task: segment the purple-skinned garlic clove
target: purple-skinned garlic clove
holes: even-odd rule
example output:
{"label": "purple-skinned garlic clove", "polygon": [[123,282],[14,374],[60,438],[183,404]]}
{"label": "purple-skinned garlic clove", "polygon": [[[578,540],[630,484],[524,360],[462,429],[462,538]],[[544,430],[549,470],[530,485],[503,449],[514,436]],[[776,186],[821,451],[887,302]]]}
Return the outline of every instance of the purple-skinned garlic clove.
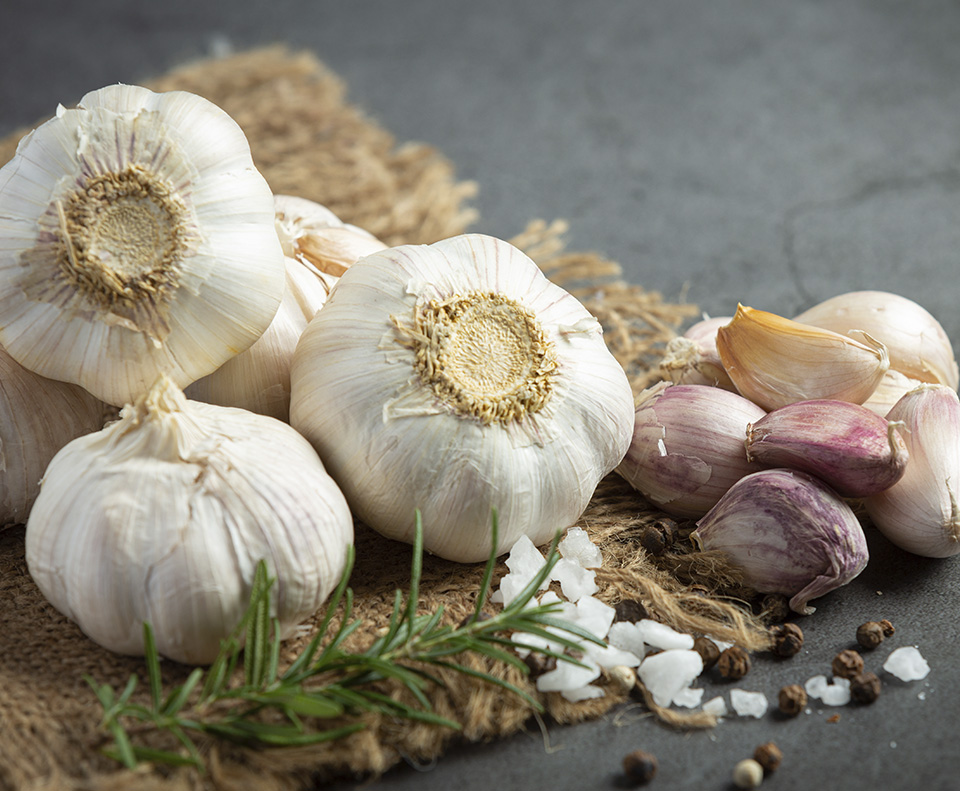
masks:
{"label": "purple-skinned garlic clove", "polygon": [[912,553],[928,557],[946,557],[960,553],[960,408],[960,399],[953,389],[945,385],[923,384],[908,393],[889,411],[888,419],[901,421],[905,424],[904,439],[911,455],[905,474],[894,486],[863,501],[872,522],[892,543]]}
{"label": "purple-skinned garlic clove", "polygon": [[616,471],[655,505],[675,516],[696,518],[705,514],[734,482],[761,467],[747,460],[743,442],[747,425],[765,415],[762,409],[738,394],[707,385],[675,385],[662,381],[640,394],[636,410],[633,439],[625,457]]}
{"label": "purple-skinned garlic clove", "polygon": [[744,575],[744,583],[761,593],[779,593],[790,596],[790,608],[803,615],[815,611],[808,602],[848,583],[862,571],[868,560],[868,550],[861,525],[849,505],[821,480],[802,472],[785,469],[769,469],[749,475],[736,483],[698,523],[692,537],[701,550],[721,550]]}
{"label": "purple-skinned garlic clove", "polygon": [[896,483],[904,474],[909,456],[906,444],[900,434],[902,424],[879,416],[866,407],[843,401],[831,400],[813,400],[793,403],[773,411],[747,427],[745,446],[747,457],[767,467],[784,467],[807,472],[821,478],[843,497],[863,497],[881,492]]}

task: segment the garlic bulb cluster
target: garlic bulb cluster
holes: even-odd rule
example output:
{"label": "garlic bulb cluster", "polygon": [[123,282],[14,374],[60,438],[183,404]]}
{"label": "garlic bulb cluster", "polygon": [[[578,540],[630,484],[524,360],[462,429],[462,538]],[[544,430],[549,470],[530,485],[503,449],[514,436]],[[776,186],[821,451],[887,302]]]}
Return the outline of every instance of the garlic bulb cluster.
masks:
{"label": "garlic bulb cluster", "polygon": [[384,244],[362,229],[344,223],[326,207],[308,200],[279,194],[275,199],[277,230],[285,256],[286,282],[283,299],[269,327],[250,348],[230,359],[214,372],[191,384],[184,392],[189,398],[215,404],[242,408],[285,421],[289,421],[290,385],[290,368],[297,343],[308,322],[324,304],[333,285],[346,268],[362,256],[385,248]]}
{"label": "garlic bulb cluster", "polygon": [[425,246],[400,246],[364,257],[344,272],[323,309],[311,321],[297,346],[292,371],[291,424],[312,442],[359,518],[388,537],[410,542],[413,537],[416,509],[422,511],[425,549],[448,559],[473,563],[489,556],[491,513],[496,508],[501,526],[497,553],[508,550],[523,533],[540,544],[581,517],[599,481],[620,462],[630,442],[634,417],[633,396],[625,372],[605,346],[600,325],[573,296],[549,281],[529,258],[506,242],[473,233]]}
{"label": "garlic bulb cluster", "polygon": [[283,255],[276,233],[272,192],[253,164],[245,134],[227,114],[205,99],[185,92],[156,93],[137,86],[115,85],[86,94],[75,109],[58,108],[56,116],[23,138],[13,159],[0,170],[0,343],[21,365],[43,376],[80,385],[105,402],[120,406],[141,396],[161,374],[182,387],[205,375],[253,343],[268,326],[280,302],[284,286]]}
{"label": "garlic bulb cluster", "polygon": [[142,654],[142,623],[151,623],[161,655],[185,663],[209,663],[239,620],[248,601],[256,565],[263,558],[276,582],[270,593],[272,614],[280,619],[283,638],[319,607],[341,578],[354,526],[346,501],[307,441],[282,422],[241,410],[188,401],[170,381],[162,378],[145,396],[123,410],[120,419],[100,431],[71,441],[51,461],[26,527],[26,559],[31,574],[46,598],[99,644],[117,653]]}
{"label": "garlic bulb cluster", "polygon": [[4,525],[24,522],[40,489],[40,480],[48,464],[57,452],[72,439],[101,429],[108,407],[78,386],[43,378],[22,367],[0,347],[0,524]]}

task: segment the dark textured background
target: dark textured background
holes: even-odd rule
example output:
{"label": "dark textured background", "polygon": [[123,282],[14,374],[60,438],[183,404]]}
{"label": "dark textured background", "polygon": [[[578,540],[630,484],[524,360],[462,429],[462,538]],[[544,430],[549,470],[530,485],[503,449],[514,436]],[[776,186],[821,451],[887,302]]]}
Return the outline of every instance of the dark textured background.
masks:
{"label": "dark textured background", "polygon": [[[432,143],[453,160],[460,176],[480,182],[478,231],[507,238],[535,217],[569,219],[571,250],[595,249],[622,263],[630,280],[674,299],[687,298],[712,315],[731,314],[738,302],[789,315],[840,291],[867,288],[900,292],[927,307],[960,344],[956,277],[960,255],[960,3],[943,0],[624,0],[618,2],[383,0],[241,3],[2,0],[0,4],[0,135],[52,114],[56,106],[111,82],[139,82],[199,56],[275,43],[311,49],[349,84],[349,98],[398,137]],[[386,789],[619,788],[619,761],[625,752],[641,746],[659,755],[661,767],[653,788],[725,789],[734,763],[771,738],[785,751],[783,767],[763,785],[772,789],[955,789],[960,786],[955,730],[960,716],[957,659],[960,559],[937,561],[911,557],[871,535],[872,563],[855,583],[819,601],[819,612],[801,622],[808,639],[802,654],[786,662],[761,659],[740,686],[774,697],[780,686],[828,672],[832,655],[851,644],[858,623],[887,616],[898,633],[866,660],[876,671],[893,646],[917,644],[934,669],[925,681],[903,684],[890,679],[872,707],[830,709],[816,705],[795,721],[729,719],[711,733],[678,734],[647,719],[551,729],[547,750],[537,728],[506,742],[459,748],[425,772],[403,767],[373,786]],[[705,699],[731,687],[709,680]]]}

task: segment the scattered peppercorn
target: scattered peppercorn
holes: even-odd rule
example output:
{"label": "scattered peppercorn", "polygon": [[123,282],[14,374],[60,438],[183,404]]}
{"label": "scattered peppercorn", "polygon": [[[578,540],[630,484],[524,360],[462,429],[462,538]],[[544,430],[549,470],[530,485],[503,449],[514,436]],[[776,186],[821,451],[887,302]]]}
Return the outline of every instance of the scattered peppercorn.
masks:
{"label": "scattered peppercorn", "polygon": [[895,631],[893,624],[887,619],[882,619],[879,623],[883,630],[884,636],[887,637],[891,636]]}
{"label": "scattered peppercorn", "polygon": [[868,621],[859,626],[856,633],[856,640],[861,647],[870,650],[876,648],[886,637],[882,626],[879,622],[873,621]]}
{"label": "scattered peppercorn", "polygon": [[751,661],[748,653],[742,648],[738,646],[731,646],[720,653],[717,663],[717,667],[721,675],[725,678],[732,680],[737,680],[743,678],[749,671],[751,667]]}
{"label": "scattered peppercorn", "polygon": [[557,665],[557,660],[555,657],[542,654],[532,650],[523,660],[530,671],[530,677],[535,678],[545,673],[556,669]]}
{"label": "scattered peppercorn", "polygon": [[738,788],[745,789],[750,789],[758,787],[763,782],[764,771],[762,766],[755,759],[744,759],[735,766],[732,777],[734,783]]}
{"label": "scattered peppercorn", "polygon": [[640,543],[646,552],[654,556],[660,556],[665,552],[668,546],[666,542],[664,534],[653,525],[646,525],[642,530],[640,537]]}
{"label": "scattered peppercorn", "polygon": [[644,785],[654,778],[658,769],[658,762],[655,756],[642,750],[636,750],[624,756],[622,764],[625,776],[633,785]]}
{"label": "scattered peppercorn", "polygon": [[614,620],[618,622],[625,621],[635,623],[649,617],[646,609],[641,601],[632,599],[618,602],[615,606],[615,613]]}
{"label": "scattered peppercorn", "polygon": [[770,773],[775,771],[780,765],[783,756],[782,752],[776,744],[772,742],[768,742],[757,747],[754,753],[754,758],[761,766],[765,773]]}
{"label": "scattered peppercorn", "polygon": [[788,597],[782,594],[774,593],[764,595],[761,601],[759,607],[760,608],[759,617],[767,623],[776,624],[784,622],[790,614],[789,601]]}
{"label": "scattered peppercorn", "polygon": [[851,698],[856,702],[862,704],[869,704],[874,702],[880,694],[881,688],[881,682],[878,676],[871,672],[865,672],[857,675],[852,678],[850,688]]}
{"label": "scattered peppercorn", "polygon": [[773,649],[773,653],[780,657],[787,658],[796,655],[802,649],[804,638],[803,633],[800,627],[793,623],[784,623],[771,628],[771,633],[774,640]]}
{"label": "scattered peppercorn", "polygon": [[864,668],[864,661],[861,655],[857,651],[850,649],[846,649],[837,654],[832,661],[832,669],[834,676],[847,679],[851,679],[861,673]]}
{"label": "scattered peppercorn", "polygon": [[693,650],[700,654],[703,661],[703,667],[704,671],[708,670],[716,664],[720,655],[720,649],[712,640],[704,636],[699,636],[694,639]]}
{"label": "scattered peppercorn", "polygon": [[805,689],[800,684],[791,684],[781,688],[778,698],[779,710],[784,714],[790,717],[795,717],[806,707],[808,699]]}

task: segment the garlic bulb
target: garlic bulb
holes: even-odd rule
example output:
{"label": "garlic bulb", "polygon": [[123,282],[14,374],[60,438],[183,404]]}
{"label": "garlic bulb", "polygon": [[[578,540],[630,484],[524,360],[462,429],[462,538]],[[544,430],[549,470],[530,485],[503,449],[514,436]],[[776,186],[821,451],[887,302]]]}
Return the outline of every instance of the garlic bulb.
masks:
{"label": "garlic bulb", "polygon": [[120,419],[99,432],[74,440],[57,454],[48,467],[26,529],[26,559],[30,573],[47,599],[98,644],[121,654],[142,654],[142,622],[151,623],[161,655],[184,663],[209,663],[243,614],[258,561],[265,558],[271,576],[277,579],[271,591],[271,613],[280,619],[283,638],[290,635],[299,622],[314,612],[340,580],[354,526],[346,501],[307,442],[285,423],[249,412],[189,401],[167,380],[161,379],[146,395],[122,411]]}
{"label": "garlic bulb", "polygon": [[795,317],[795,321],[845,334],[852,330],[865,332],[886,346],[892,369],[918,381],[944,384],[954,389],[960,385],[960,376],[950,340],[940,323],[924,308],[908,298],[892,293],[876,291],[860,291],[841,294],[821,302]]}
{"label": "garlic bulb", "polygon": [[142,87],[115,85],[85,95],[76,109],[59,108],[55,117],[23,138],[13,159],[0,170],[0,342],[20,364],[44,376],[81,385],[103,401],[119,406],[143,394],[162,373],[181,387],[209,373],[254,342],[273,319],[283,292],[283,256],[274,226],[273,198],[268,186],[253,164],[247,142],[237,123],[212,103],[186,92],[154,93]]}
{"label": "garlic bulb", "polygon": [[910,453],[910,461],[902,478],[889,489],[865,499],[864,504],[872,522],[891,542],[910,552],[927,557],[946,557],[960,553],[960,422],[960,403],[956,391],[944,385],[923,384],[907,394],[889,411],[888,419],[902,421],[905,425],[903,436]]}
{"label": "garlic bulb", "polygon": [[78,386],[43,378],[22,367],[0,347],[0,526],[24,522],[40,489],[40,479],[53,456],[71,440],[100,429],[104,422],[107,406]]}
{"label": "garlic bulb", "polygon": [[780,593],[790,596],[790,608],[799,613],[810,614],[815,610],[808,602],[848,583],[865,568],[869,557],[865,537],[859,522],[848,504],[819,479],[801,472],[785,469],[770,469],[749,475],[734,484],[713,509],[701,519],[691,537],[700,549],[722,551],[743,574],[745,584],[762,593]]}
{"label": "garlic bulb", "polygon": [[308,200],[283,195],[275,197],[278,234],[285,254],[286,286],[280,306],[269,327],[250,348],[230,359],[214,372],[190,385],[185,391],[188,398],[225,406],[242,408],[282,420],[289,421],[290,385],[290,366],[297,343],[308,322],[325,303],[331,287],[348,266],[367,253],[386,248],[383,244],[362,229],[344,224],[326,207]]}
{"label": "garlic bulb", "polygon": [[704,319],[692,325],[683,334],[669,341],[659,367],[663,377],[677,384],[693,384],[714,386],[735,392],[736,388],[724,368],[718,352],[716,340],[718,329],[731,321],[733,317],[715,317]]}
{"label": "garlic bulb", "polygon": [[324,307],[308,325],[296,350],[292,371],[291,424],[312,442],[360,519],[386,536],[409,542],[413,538],[416,508],[422,510],[425,548],[443,557],[469,563],[489,556],[491,509],[499,511],[499,553],[508,550],[522,534],[541,544],[578,520],[602,478],[619,463],[629,445],[633,424],[633,397],[625,373],[604,345],[600,324],[575,298],[548,280],[530,259],[508,243],[481,235],[462,235],[427,246],[402,246],[364,257],[344,273]]}
{"label": "garlic bulb", "polygon": [[900,433],[901,423],[886,420],[863,406],[837,400],[814,400],[793,403],[771,412],[747,427],[745,446],[747,457],[767,467],[789,467],[818,476],[843,497],[864,497],[887,489],[901,478],[908,464],[909,454]]}
{"label": "garlic bulb", "polygon": [[749,460],[744,449],[744,440],[748,424],[765,416],[762,409],[736,393],[705,385],[675,385],[661,381],[638,396],[632,442],[617,472],[649,500],[671,515],[686,517],[702,517],[738,479],[761,468]]}
{"label": "garlic bulb", "polygon": [[725,369],[741,394],[768,411],[802,400],[833,399],[862,404],[875,390],[890,364],[884,346],[865,333],[857,333],[862,342],[851,337],[790,320],[774,314],[739,305],[734,320],[717,331],[717,347]]}

